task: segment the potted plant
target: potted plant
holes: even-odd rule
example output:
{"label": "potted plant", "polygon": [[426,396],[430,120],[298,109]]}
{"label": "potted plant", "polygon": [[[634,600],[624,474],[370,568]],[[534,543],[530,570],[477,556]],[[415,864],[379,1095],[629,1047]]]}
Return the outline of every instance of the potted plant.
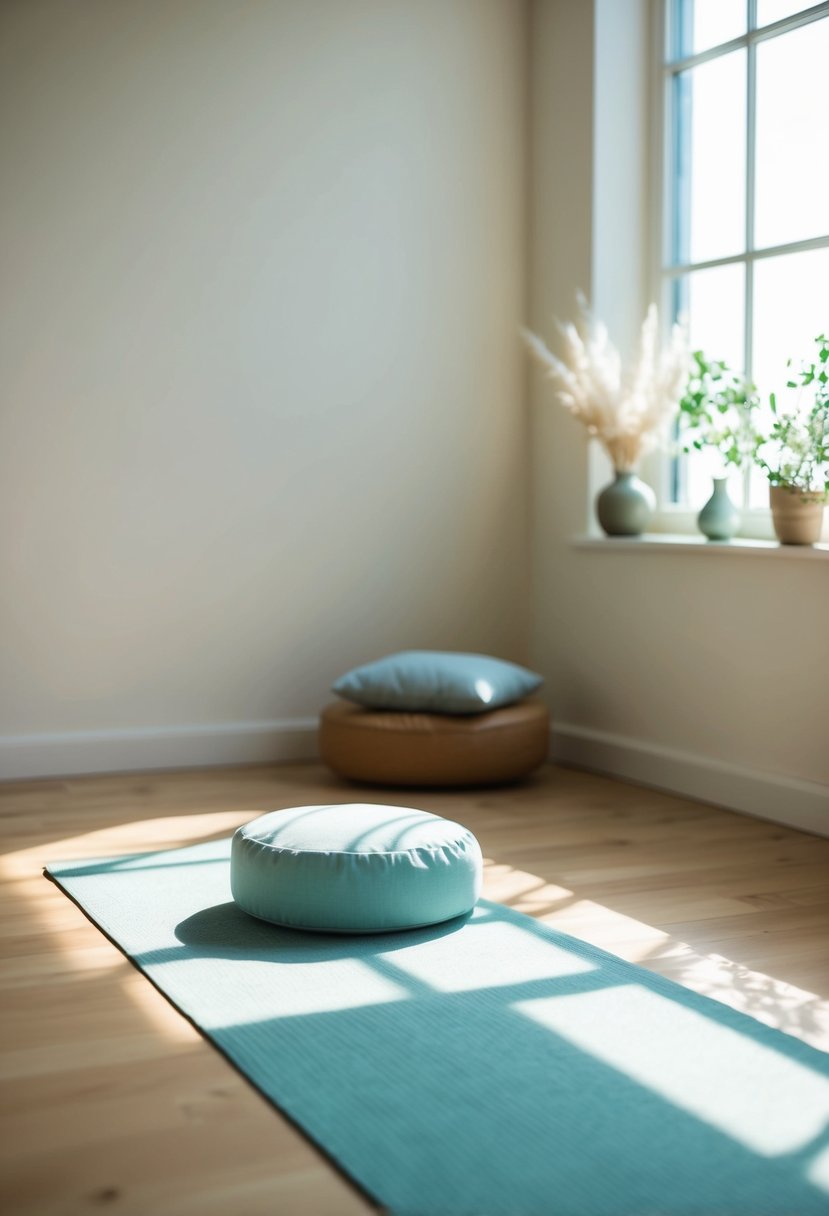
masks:
{"label": "potted plant", "polygon": [[679,439],[684,453],[709,449],[717,455],[721,475],[713,477],[713,493],[696,518],[699,529],[710,541],[730,540],[739,527],[740,513],[728,494],[728,474],[730,470],[743,468],[754,457],[757,441],[754,413],[759,403],[755,387],[721,360],[711,360],[701,351],[695,351],[685,393],[679,404]]}
{"label": "potted plant", "polygon": [[646,531],[655,503],[654,492],[635,475],[642,456],[656,445],[669,418],[674,414],[687,373],[688,357],[683,332],[675,325],[667,348],[660,344],[657,308],[651,304],[642,327],[638,356],[625,374],[618,350],[611,344],[607,329],[593,318],[583,297],[578,296],[579,314],[576,323],[558,324],[563,346],[563,359],[556,358],[538,336],[523,330],[526,342],[548,377],[558,384],[557,398],[585,427],[589,435],[596,438],[608,454],[614,469],[614,481],[599,493],[596,502],[598,520],[606,534],[634,536]]}
{"label": "potted plant", "polygon": [[770,394],[771,424],[768,434],[758,437],[754,460],[765,472],[769,481],[773,525],[778,539],[783,544],[815,544],[821,537],[824,507],[829,494],[829,339],[822,334],[815,339],[817,347],[817,361],[804,363],[786,386],[797,394],[785,408],[779,403],[775,394]]}

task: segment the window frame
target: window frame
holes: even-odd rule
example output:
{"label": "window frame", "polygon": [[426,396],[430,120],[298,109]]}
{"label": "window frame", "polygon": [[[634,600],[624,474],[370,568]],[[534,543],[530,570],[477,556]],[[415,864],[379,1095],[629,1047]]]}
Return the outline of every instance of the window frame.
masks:
{"label": "window frame", "polygon": [[[756,58],[758,44],[829,17],[829,0],[825,0],[765,26],[757,28],[757,0],[746,0],[746,31],[737,37],[697,53],[673,57],[675,22],[680,0],[651,0],[651,122],[649,204],[651,218],[647,276],[652,298],[658,300],[666,336],[672,320],[672,288],[675,280],[694,271],[733,265],[744,266],[744,317],[743,356],[749,375],[753,364],[754,267],[759,260],[829,247],[829,234],[757,249],[755,242]],[[743,247],[739,253],[701,261],[673,262],[671,238],[674,222],[674,78],[680,73],[741,49],[746,50],[746,105],[745,228]],[[660,453],[650,457],[643,472],[656,490],[658,504],[653,527],[657,532],[694,533],[699,508],[672,501],[671,484],[675,478],[677,457]],[[773,539],[770,508],[742,506],[741,536],[758,539]],[[744,472],[745,486],[750,473]]]}

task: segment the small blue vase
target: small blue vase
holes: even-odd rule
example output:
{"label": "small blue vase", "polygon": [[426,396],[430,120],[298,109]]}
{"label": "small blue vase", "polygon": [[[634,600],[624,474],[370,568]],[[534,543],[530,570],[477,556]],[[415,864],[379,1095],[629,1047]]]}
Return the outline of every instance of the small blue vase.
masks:
{"label": "small blue vase", "polygon": [[697,524],[701,533],[712,541],[728,541],[735,535],[740,523],[740,513],[728,494],[728,478],[713,478],[713,493],[698,515]]}
{"label": "small blue vase", "polygon": [[638,536],[645,532],[651,520],[655,506],[655,496],[652,490],[631,471],[621,471],[615,470],[614,481],[601,491],[596,500],[597,518],[604,532],[610,536]]}

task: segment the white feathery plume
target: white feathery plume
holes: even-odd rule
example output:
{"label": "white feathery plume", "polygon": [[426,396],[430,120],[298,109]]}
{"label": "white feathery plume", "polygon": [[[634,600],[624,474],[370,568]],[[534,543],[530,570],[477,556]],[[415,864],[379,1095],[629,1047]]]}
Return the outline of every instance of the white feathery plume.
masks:
{"label": "white feathery plume", "polygon": [[548,377],[557,384],[557,398],[605,448],[617,471],[633,471],[643,455],[657,445],[667,420],[676,412],[689,372],[689,350],[683,330],[674,324],[668,345],[660,348],[658,310],[652,303],[643,322],[637,358],[625,376],[618,350],[612,345],[606,327],[594,319],[583,297],[579,294],[577,321],[558,325],[564,357],[556,358],[541,339],[529,331],[522,330],[527,346]]}

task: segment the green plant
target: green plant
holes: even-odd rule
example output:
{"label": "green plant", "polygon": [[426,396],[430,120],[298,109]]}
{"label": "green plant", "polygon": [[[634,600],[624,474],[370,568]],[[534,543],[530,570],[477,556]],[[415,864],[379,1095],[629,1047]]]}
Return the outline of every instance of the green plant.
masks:
{"label": "green plant", "polygon": [[679,440],[683,453],[710,448],[717,452],[725,468],[732,466],[740,468],[754,459],[759,438],[754,418],[759,402],[755,386],[735,372],[723,361],[710,359],[701,351],[695,351],[685,392],[679,403]]}
{"label": "green plant", "polygon": [[771,485],[784,486],[803,491],[820,491],[829,496],[829,349],[829,339],[823,333],[815,339],[818,349],[816,362],[803,362],[795,377],[787,382],[788,389],[799,390],[790,408],[783,409],[772,392],[769,401],[772,418],[768,435],[759,437],[754,459],[766,474]]}

